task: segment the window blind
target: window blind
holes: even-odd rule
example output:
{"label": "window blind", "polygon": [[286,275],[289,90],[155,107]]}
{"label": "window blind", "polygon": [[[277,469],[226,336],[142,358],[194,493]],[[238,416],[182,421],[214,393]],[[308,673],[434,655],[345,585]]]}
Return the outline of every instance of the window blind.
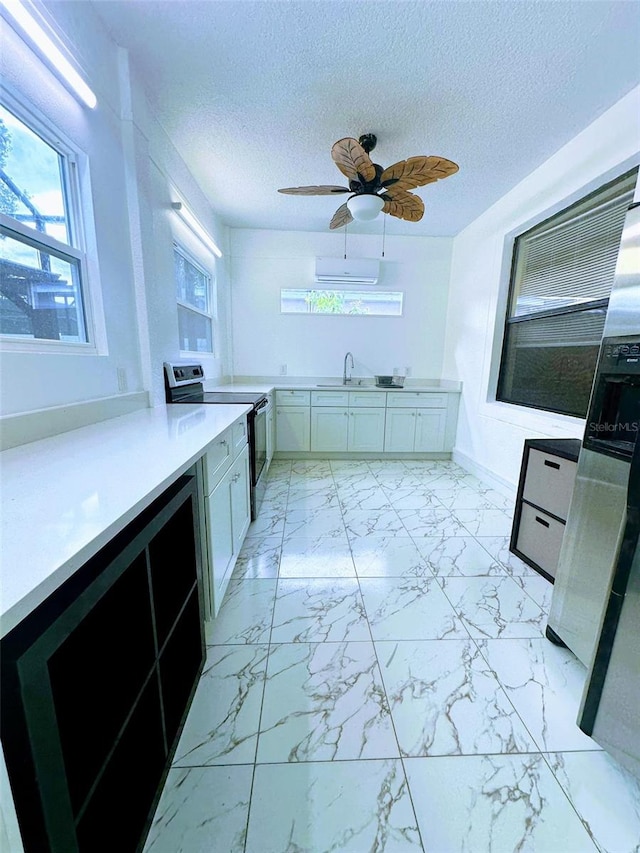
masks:
{"label": "window blind", "polygon": [[632,200],[635,177],[634,173],[611,185],[604,193],[589,197],[558,216],[548,220],[517,238],[511,317],[517,317],[608,298],[612,286],[621,232],[626,211]]}
{"label": "window blind", "polygon": [[613,283],[622,230],[627,209],[632,201],[637,174],[635,170],[614,181],[519,236],[515,243],[503,349],[496,399],[506,402],[581,417],[585,416],[606,315],[607,304]]}

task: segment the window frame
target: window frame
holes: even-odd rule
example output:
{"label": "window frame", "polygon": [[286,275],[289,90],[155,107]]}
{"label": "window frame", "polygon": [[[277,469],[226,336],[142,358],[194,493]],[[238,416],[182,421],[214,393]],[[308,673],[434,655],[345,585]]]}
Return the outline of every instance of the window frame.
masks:
{"label": "window frame", "polygon": [[[175,272],[175,254],[177,253],[207,279],[208,292],[209,312],[204,311],[191,303],[179,299],[176,292],[175,297],[177,306],[207,319],[210,323],[211,337],[211,350],[190,350],[182,348],[182,340],[178,340],[179,347],[181,354],[190,355],[196,354],[201,357],[217,357],[217,289],[216,284],[217,280],[216,259],[212,260],[213,270],[209,269],[177,239],[173,238],[172,257],[174,265],[174,288],[176,287]],[[179,334],[179,319],[178,321],[178,336]]]}
{"label": "window frame", "polygon": [[[629,179],[635,171],[636,185],[640,179],[640,171],[637,162],[627,162],[622,170],[602,176],[597,183],[585,188],[546,211],[525,227],[511,233],[506,239],[504,259],[509,272],[503,283],[502,298],[498,300],[498,317],[502,317],[499,327],[501,334],[496,343],[496,350],[499,356],[496,360],[493,385],[494,393],[488,401],[502,406],[517,407],[525,412],[534,410],[538,415],[565,419],[569,422],[584,421],[586,415],[541,405],[506,398],[504,391],[508,370],[506,364],[509,351],[509,328],[519,324],[548,318],[574,316],[596,310],[605,310],[605,322],[609,296],[586,300],[575,304],[518,315],[514,313],[514,292],[517,282],[519,241],[546,225],[549,230],[562,225],[563,221],[571,221],[574,217],[567,217],[567,212],[603,195],[613,185]],[[587,212],[587,215],[600,207],[597,201]],[[631,189],[622,191],[621,195],[635,192]]]}
{"label": "window frame", "polygon": [[62,190],[68,215],[66,225],[70,243],[66,243],[48,234],[41,232],[0,211],[0,224],[10,237],[33,248],[39,249],[65,260],[66,256],[77,263],[81,304],[81,321],[87,341],[64,341],[42,338],[33,338],[0,333],[0,351],[8,352],[97,355],[106,354],[107,346],[100,283],[88,157],[76,146],[48,119],[14,92],[4,88],[0,100],[5,108],[56,152],[61,159]]}

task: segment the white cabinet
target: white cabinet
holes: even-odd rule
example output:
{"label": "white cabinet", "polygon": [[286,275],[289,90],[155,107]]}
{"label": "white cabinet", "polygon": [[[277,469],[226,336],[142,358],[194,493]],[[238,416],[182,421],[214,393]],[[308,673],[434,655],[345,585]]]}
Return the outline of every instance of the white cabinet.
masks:
{"label": "white cabinet", "polygon": [[231,500],[229,483],[226,475],[205,499],[207,526],[207,539],[210,575],[210,600],[209,604],[211,616],[217,615],[226,586],[226,580],[231,573],[234,553]]}
{"label": "white cabinet", "polygon": [[388,392],[376,389],[355,389],[338,386],[332,388],[314,390],[301,388],[277,389],[275,414],[276,438],[275,450],[279,452],[348,453],[447,453],[453,449],[456,432],[459,394],[432,390],[401,390]]}
{"label": "white cabinet", "polygon": [[387,410],[384,444],[384,450],[401,452],[406,451],[413,451],[415,440],[416,418],[416,409],[397,409],[395,410]]}
{"label": "white cabinet", "polygon": [[382,451],[384,446],[385,408],[350,408],[349,415],[348,447],[349,451],[373,452]]}
{"label": "white cabinet", "polygon": [[348,450],[348,425],[349,421],[347,408],[312,406],[311,411],[311,450],[316,451],[337,452]]}
{"label": "white cabinet", "polygon": [[447,416],[447,409],[430,410],[426,409],[416,409],[416,427],[414,449],[417,452],[439,452],[444,450],[445,431]]}
{"label": "white cabinet", "polygon": [[234,558],[238,555],[251,521],[250,490],[250,472],[249,449],[247,445],[234,462],[227,475],[230,481],[231,499],[231,509]]}
{"label": "white cabinet", "polygon": [[204,458],[205,486],[205,526],[206,547],[209,569],[206,586],[209,618],[217,615],[236,560],[251,520],[249,452],[246,417],[237,421],[210,445]]}
{"label": "white cabinet", "polygon": [[384,446],[386,452],[441,452],[450,448],[446,446],[448,409],[448,399],[450,395],[425,392],[387,393],[387,411]]}
{"label": "white cabinet", "polygon": [[310,451],[310,392],[292,389],[283,391],[276,390],[276,451]]}
{"label": "white cabinet", "polygon": [[371,393],[350,392],[340,390],[328,392],[311,392],[311,450],[315,452],[342,452],[349,451],[372,452],[382,451],[384,444],[384,427],[385,417],[384,396],[375,392]]}

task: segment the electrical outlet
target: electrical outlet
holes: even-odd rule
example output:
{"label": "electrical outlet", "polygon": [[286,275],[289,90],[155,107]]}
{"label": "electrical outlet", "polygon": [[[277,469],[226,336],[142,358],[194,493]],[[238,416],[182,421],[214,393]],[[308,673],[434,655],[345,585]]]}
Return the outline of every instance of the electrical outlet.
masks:
{"label": "electrical outlet", "polygon": [[411,366],[406,366],[405,369],[405,375],[406,377],[410,377],[412,372],[412,370]]}
{"label": "electrical outlet", "polygon": [[398,367],[394,367],[393,370],[393,376],[398,376],[400,371]]}
{"label": "electrical outlet", "polygon": [[280,367],[280,375],[282,376],[286,376],[287,374],[287,364],[281,364]]}
{"label": "electrical outlet", "polygon": [[125,368],[119,367],[117,370],[117,376],[118,388],[119,392],[124,393],[128,391],[128,385],[126,372]]}

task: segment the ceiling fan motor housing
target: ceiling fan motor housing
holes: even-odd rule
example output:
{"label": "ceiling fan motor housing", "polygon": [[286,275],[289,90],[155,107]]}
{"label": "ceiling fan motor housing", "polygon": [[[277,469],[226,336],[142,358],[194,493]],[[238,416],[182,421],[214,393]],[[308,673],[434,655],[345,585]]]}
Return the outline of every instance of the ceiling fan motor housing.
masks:
{"label": "ceiling fan motor housing", "polygon": [[373,134],[365,134],[359,137],[358,141],[367,154],[371,152],[376,146],[377,142],[377,137]]}
{"label": "ceiling fan motor housing", "polygon": [[360,173],[358,173],[358,177],[360,180],[353,179],[349,181],[349,189],[356,194],[370,194],[375,193],[383,187],[380,180],[383,170],[382,166],[378,164],[373,164],[375,171],[375,177],[370,181],[365,181]]}

